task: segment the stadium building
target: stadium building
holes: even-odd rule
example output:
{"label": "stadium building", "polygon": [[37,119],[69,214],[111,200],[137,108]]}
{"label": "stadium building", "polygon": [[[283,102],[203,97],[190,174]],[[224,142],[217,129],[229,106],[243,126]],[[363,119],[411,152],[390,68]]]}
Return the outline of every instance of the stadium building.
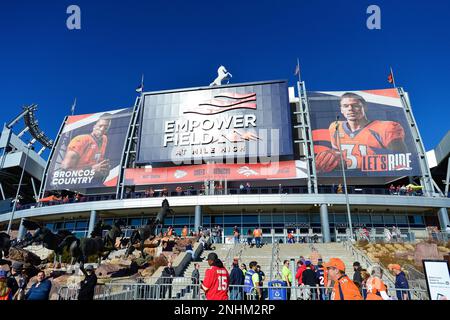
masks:
{"label": "stadium building", "polygon": [[[190,88],[140,93],[133,107],[98,113],[66,116],[53,142],[39,128],[34,114],[36,106],[27,107],[14,119],[4,126],[0,139],[0,228],[18,230],[24,218],[43,223],[55,231],[65,228],[85,237],[99,218],[110,224],[114,219],[127,218],[128,230],[142,225],[160,210],[162,199],[166,196],[175,214],[166,217],[165,226],[173,226],[178,234],[185,225],[191,230],[219,225],[224,229],[224,243],[231,238],[234,226],[240,227],[241,235],[257,226],[262,229],[264,242],[285,241],[288,233],[294,231],[297,238],[316,235],[324,242],[337,241],[347,236],[350,218],[353,231],[362,227],[375,228],[382,238],[382,227],[398,226],[409,239],[425,237],[428,225],[443,229],[450,224],[447,210],[450,206],[448,195],[450,168],[448,161],[450,149],[448,135],[434,152],[429,153],[430,164],[413,114],[408,95],[402,88],[380,90],[311,92],[306,90],[304,81],[290,88],[285,80]],[[389,190],[392,186],[411,185],[407,190]],[[41,156],[47,147],[51,151],[47,162]]]}

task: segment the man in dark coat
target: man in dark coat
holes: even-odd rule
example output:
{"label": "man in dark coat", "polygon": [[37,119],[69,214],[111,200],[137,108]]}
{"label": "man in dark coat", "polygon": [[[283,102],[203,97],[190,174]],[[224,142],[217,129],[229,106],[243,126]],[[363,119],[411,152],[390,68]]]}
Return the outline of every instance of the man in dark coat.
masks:
{"label": "man in dark coat", "polygon": [[230,274],[230,283],[229,281],[230,289],[230,300],[243,300],[243,291],[244,279],[245,279],[244,275],[242,271],[239,267],[239,262],[237,258],[236,257],[233,261],[232,268]]}
{"label": "man in dark coat", "polygon": [[163,269],[162,275],[163,279],[162,294],[162,298],[165,298],[167,290],[168,290],[168,298],[171,299],[172,297],[172,286],[173,278],[176,276],[175,271],[173,267],[171,262],[169,262],[167,266]]}
{"label": "man in dark coat", "polygon": [[361,275],[361,271],[362,269],[360,263],[357,261],[356,260],[353,264],[354,271],[353,280],[353,281],[358,288],[359,288],[360,292],[362,292],[362,284],[363,280]]}
{"label": "man in dark coat", "polygon": [[194,263],[194,269],[191,276],[191,280],[193,285],[193,299],[198,299],[199,297],[199,293],[200,275],[199,270],[200,266],[198,263]]}
{"label": "man in dark coat", "polygon": [[83,273],[85,275],[85,279],[84,280],[80,282],[80,288],[78,296],[78,300],[93,300],[94,298],[94,294],[95,288],[97,284],[97,277],[94,271],[94,269],[92,265],[88,265],[85,269],[82,265],[80,269]]}

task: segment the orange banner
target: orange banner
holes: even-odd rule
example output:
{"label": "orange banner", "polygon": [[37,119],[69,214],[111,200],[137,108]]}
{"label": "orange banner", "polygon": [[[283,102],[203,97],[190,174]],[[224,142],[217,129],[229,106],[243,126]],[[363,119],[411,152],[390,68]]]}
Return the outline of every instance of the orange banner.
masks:
{"label": "orange banner", "polygon": [[226,180],[230,181],[251,180],[284,179],[305,178],[297,176],[296,162],[293,160],[263,164],[208,164],[184,166],[159,168],[131,168],[125,170],[125,185],[132,185],[163,184],[201,182],[205,180]]}

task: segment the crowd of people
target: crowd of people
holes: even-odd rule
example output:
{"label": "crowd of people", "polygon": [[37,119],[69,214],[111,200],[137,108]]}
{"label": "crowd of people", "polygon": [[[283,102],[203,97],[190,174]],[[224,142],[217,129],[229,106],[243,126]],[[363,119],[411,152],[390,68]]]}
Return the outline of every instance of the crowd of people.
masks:
{"label": "crowd of people", "polygon": [[404,184],[400,186],[401,185],[394,186],[392,183],[389,187],[389,191],[390,195],[394,195],[413,196],[422,195],[422,187],[420,186],[416,186],[412,184],[404,185]]}
{"label": "crowd of people", "polygon": [[[301,256],[296,265],[296,275],[292,273],[289,260],[284,260],[281,272],[281,277],[284,284],[282,288],[286,291],[285,299],[290,299],[292,289],[297,290],[297,299],[308,300],[411,300],[409,285],[405,274],[400,265],[391,263],[388,267],[395,277],[395,296],[389,296],[387,286],[383,279],[383,269],[376,264],[364,270],[358,261],[353,263],[354,274],[352,279],[346,275],[346,265],[340,258],[331,258],[328,262],[324,262],[321,258],[317,258],[315,262],[311,259]],[[192,276],[196,278],[195,283],[201,283],[201,289],[205,292],[206,300],[267,300],[269,287],[264,285],[265,275],[257,261],[251,261],[248,267],[243,263],[239,266],[239,259],[234,257],[230,273],[215,253],[210,253],[207,258],[210,268],[206,271],[204,281],[199,280],[198,264]]]}
{"label": "crowd of people", "polygon": [[[29,285],[31,280],[22,262],[14,262],[11,266],[10,271],[0,270],[0,300],[49,300],[52,287],[52,283],[50,279],[54,275],[50,274],[48,277],[44,270],[39,270],[33,280],[33,284]],[[95,288],[97,284],[97,278],[93,265],[87,265],[86,268],[80,265],[80,269],[83,273],[84,277],[78,285],[78,300],[93,300],[94,296]]]}

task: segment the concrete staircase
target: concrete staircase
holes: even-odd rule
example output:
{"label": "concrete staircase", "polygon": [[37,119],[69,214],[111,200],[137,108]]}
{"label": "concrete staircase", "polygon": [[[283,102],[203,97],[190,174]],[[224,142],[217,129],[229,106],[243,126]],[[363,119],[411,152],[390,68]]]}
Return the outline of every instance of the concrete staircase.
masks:
{"label": "concrete staircase", "polygon": [[[252,247],[242,244],[237,246],[229,244],[214,244],[217,250],[209,251],[203,251],[200,257],[201,261],[190,262],[183,274],[178,278],[174,279],[173,297],[180,299],[192,299],[192,290],[188,288],[190,281],[190,277],[194,268],[194,263],[200,263],[200,280],[203,280],[205,273],[209,266],[206,260],[207,255],[211,252],[215,252],[224,263],[226,268],[230,271],[232,258],[241,251],[239,264],[245,263],[248,266],[251,261],[257,261],[266,276],[265,285],[270,281],[270,273],[273,249],[271,244],[267,244],[260,248]],[[313,244],[321,255],[324,262],[327,262],[330,258],[335,257],[340,258],[345,263],[347,275],[351,278],[353,277],[353,266],[354,258],[350,252],[349,253],[341,243]],[[283,261],[293,259],[298,260],[300,256],[309,257],[312,251],[311,244],[295,243],[297,244],[279,244],[280,253],[279,254],[279,272],[281,273],[282,266]],[[275,278],[277,270],[273,270],[273,277]],[[361,262],[362,266],[366,267],[362,261]]]}
{"label": "concrete staircase", "polygon": [[[189,288],[191,281],[191,276],[194,269],[194,263],[198,263],[200,266],[199,272],[200,274],[200,281],[203,280],[206,271],[209,267],[207,260],[206,260],[209,253],[214,252],[218,255],[219,259],[225,262],[229,251],[233,245],[221,244],[213,244],[214,250],[204,250],[199,257],[198,261],[191,261],[182,274],[178,277],[174,279],[173,283],[173,291],[172,296],[178,299],[193,299],[192,295],[193,293],[192,288]],[[228,266],[225,267],[229,270]]]}

